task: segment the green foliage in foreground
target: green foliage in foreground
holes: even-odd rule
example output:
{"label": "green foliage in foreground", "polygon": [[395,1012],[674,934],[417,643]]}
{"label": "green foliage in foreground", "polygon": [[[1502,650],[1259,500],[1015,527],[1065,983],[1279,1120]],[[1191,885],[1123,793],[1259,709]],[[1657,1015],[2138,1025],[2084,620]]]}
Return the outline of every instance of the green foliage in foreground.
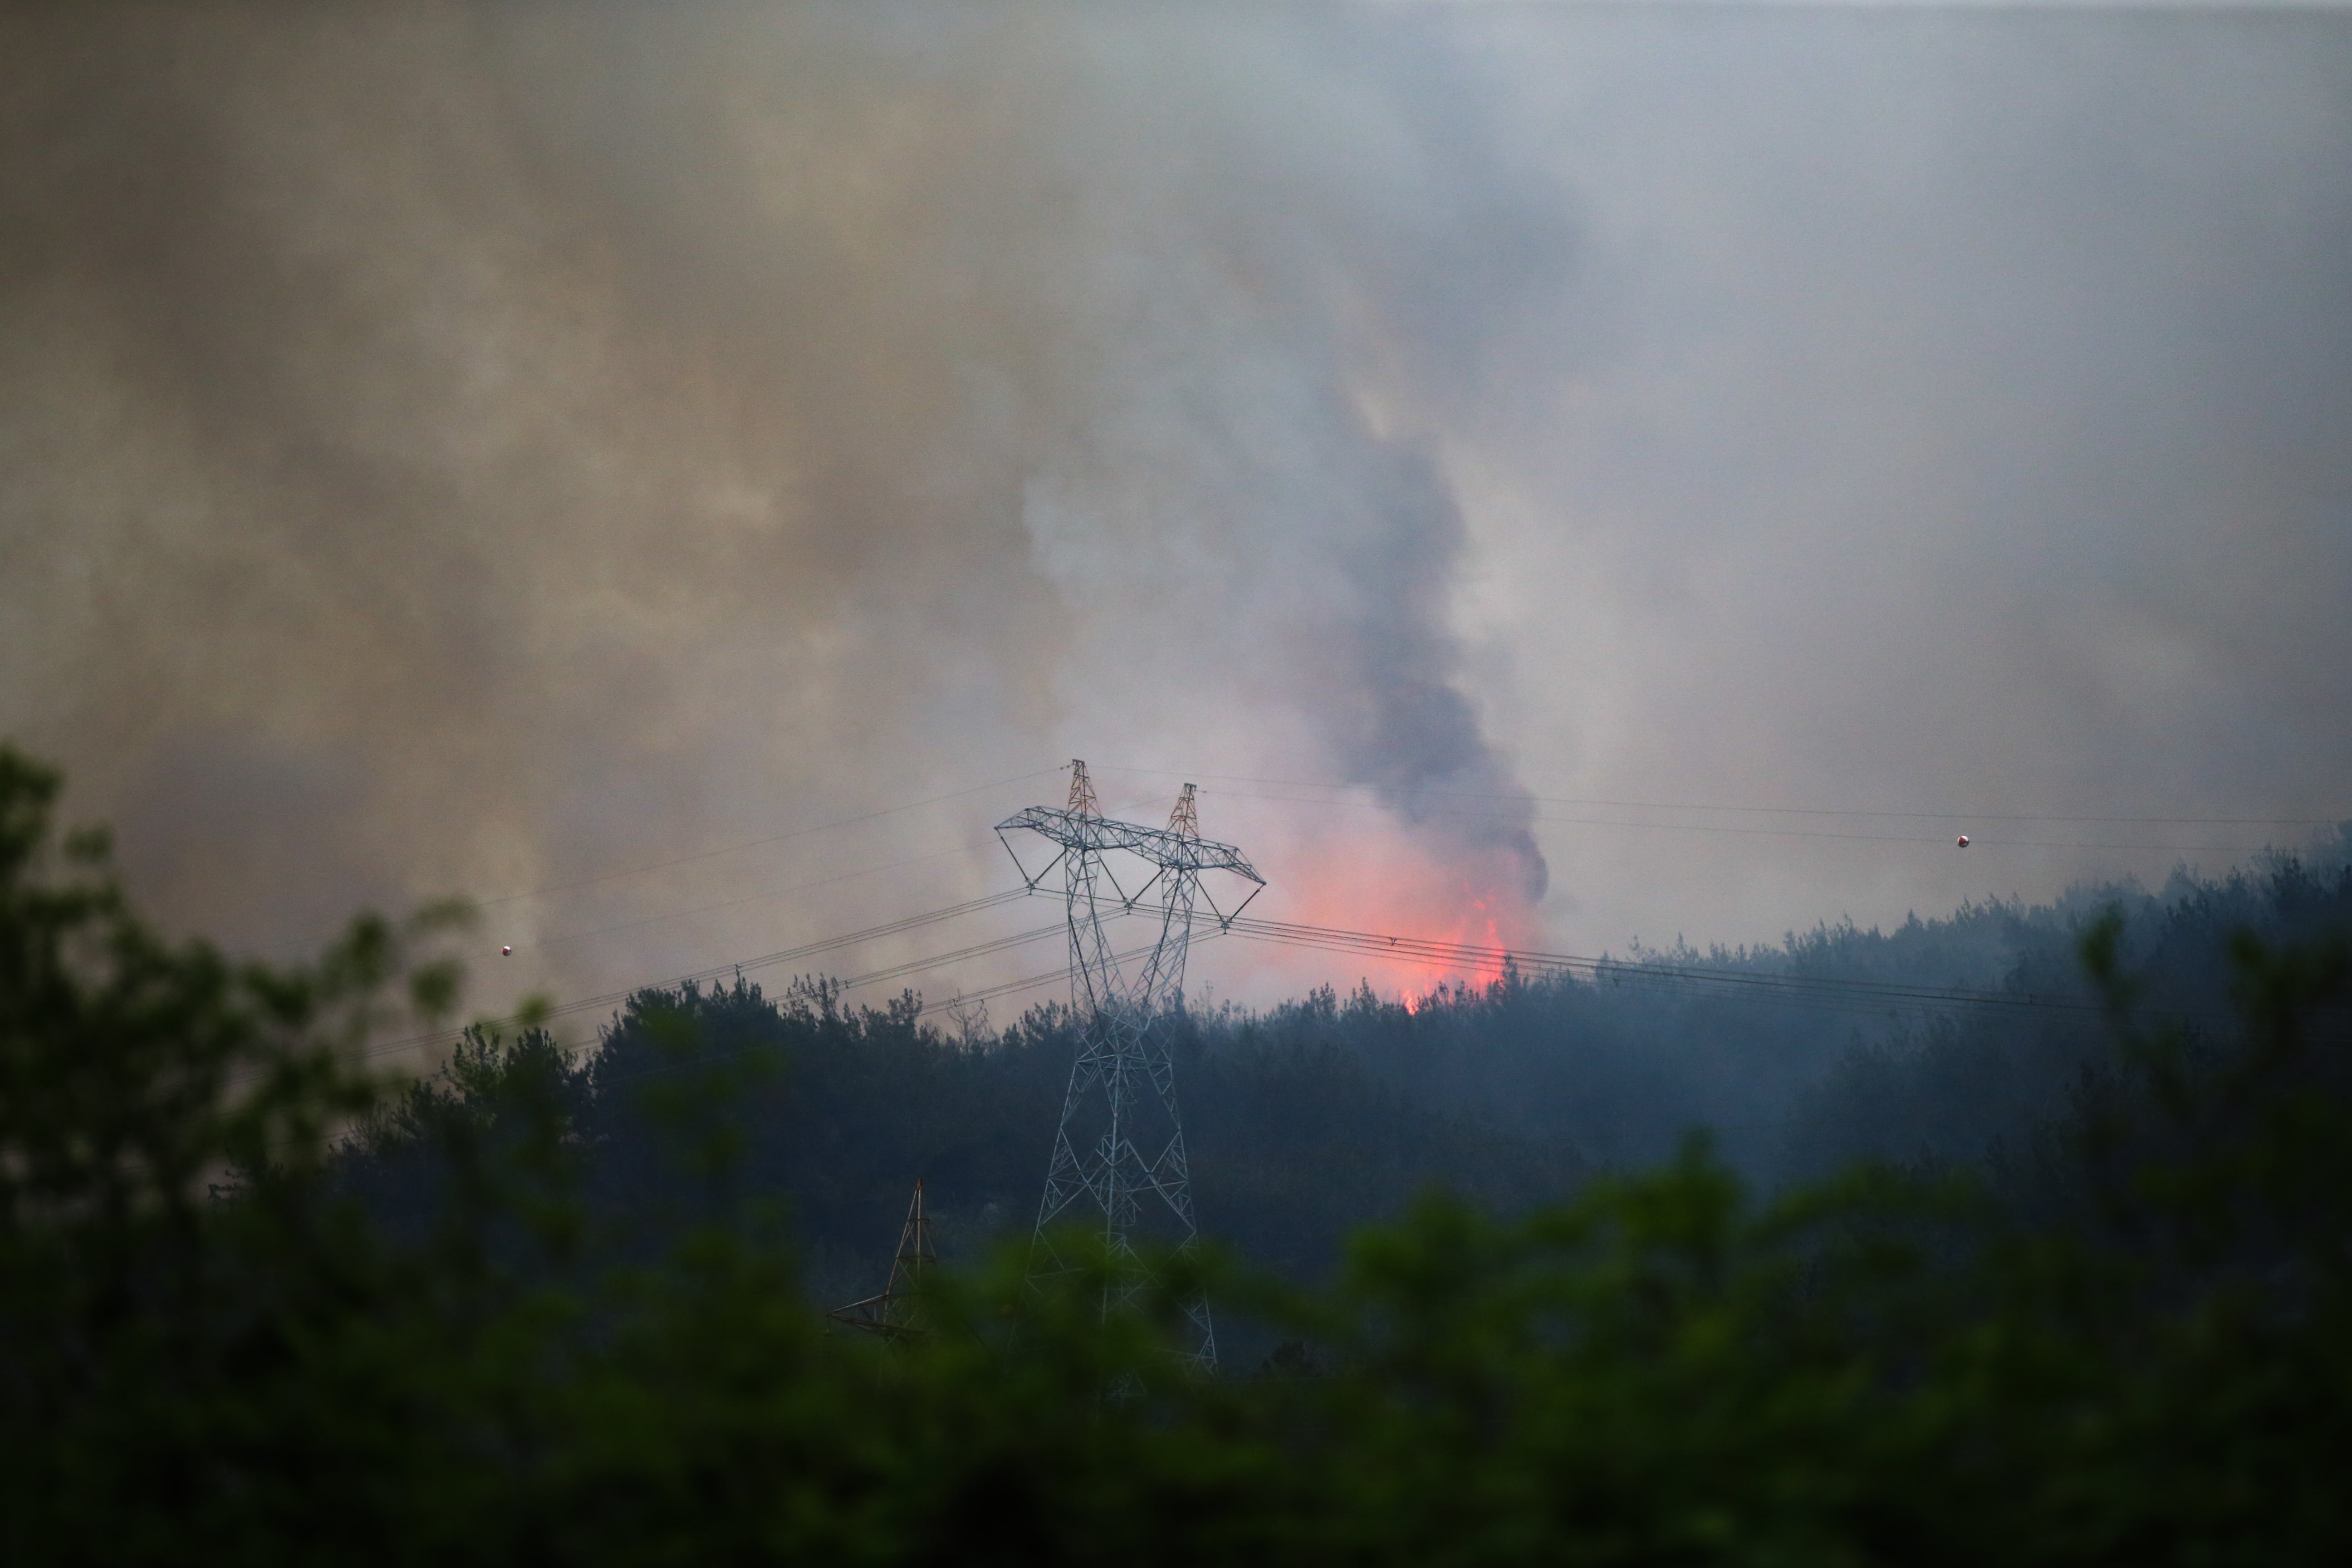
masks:
{"label": "green foliage in foreground", "polygon": [[[272,973],[153,938],[109,882],[97,839],[50,847],[47,774],[0,752],[0,1561],[75,1561],[1471,1563],[2289,1563],[2346,1560],[2352,1521],[2339,1457],[2352,1450],[2352,1117],[2345,1076],[2345,947],[2236,951],[2242,1027],[2135,1042],[2043,1142],[2031,1203],[1866,1169],[1760,1208],[1706,1149],[1504,1225],[1437,1197],[1357,1241],[1336,1285],[1306,1292],[1219,1259],[1162,1259],[1157,1305],[1103,1321],[1100,1277],[1034,1294],[1016,1258],[939,1283],[922,1339],[899,1351],[824,1331],[758,1214],[710,1205],[655,1251],[602,1246],[571,1199],[596,1156],[567,1126],[544,1040],[475,1043],[447,1089],[386,1100],[348,1065],[403,982],[410,1008],[446,1006],[452,976],[409,955],[420,933],[364,922],[317,969]],[[388,1234],[341,1184],[330,1130],[357,1125],[376,1142],[428,1141],[449,1181],[432,1225]],[[1263,1369],[1192,1377],[1158,1349],[1171,1297],[1201,1285],[1289,1342]],[[685,1131],[724,1126],[680,1101],[654,1108]],[[2110,925],[2090,943],[2094,968],[2116,988]],[[729,1150],[715,1134],[701,1170],[723,1190]]]}

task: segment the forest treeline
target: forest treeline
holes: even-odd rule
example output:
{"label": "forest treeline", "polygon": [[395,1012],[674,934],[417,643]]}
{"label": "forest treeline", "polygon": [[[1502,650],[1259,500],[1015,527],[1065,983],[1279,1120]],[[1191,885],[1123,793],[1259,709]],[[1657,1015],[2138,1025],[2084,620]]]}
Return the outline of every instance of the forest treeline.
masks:
{"label": "forest treeline", "polygon": [[[932,1029],[916,1003],[849,1009],[830,984],[636,996],[592,1053],[476,1032],[438,1077],[402,1086],[361,1073],[357,1047],[396,1018],[446,1015],[460,978],[436,945],[447,914],[361,922],[316,965],[272,969],[156,936],[112,879],[101,835],[52,833],[53,774],[0,750],[0,1556],[12,1563],[236,1561],[1024,1563],[2294,1563],[2342,1561],[2352,1530],[2339,1459],[2352,1431],[2352,976],[2343,869],[2283,860],[2248,877],[2044,910],[1983,910],[1883,935],[1833,931],[1714,967],[1879,966],[1996,994],[1887,1016],[1819,1016],[1682,986],[1666,954],[1597,984],[1509,978],[1408,1013],[1365,994],[1174,1019],[1204,1215],[1229,1244],[1161,1258],[1137,1310],[1103,1315],[1105,1270],[1037,1289],[1018,1242],[1068,1053],[1070,1019],[1043,1008],[1002,1032]],[[896,1347],[826,1327],[802,1258],[863,1247],[877,1275],[912,1171],[940,1184],[966,1262],[927,1281],[921,1335]],[[1268,1349],[1198,1376],[1161,1350],[1179,1301],[1197,1289]],[[1736,1149],[1735,1119],[1771,1131]]]}
{"label": "forest treeline", "polygon": [[[1497,1215],[1566,1197],[1597,1173],[1637,1171],[1671,1159],[1687,1133],[1705,1129],[1724,1160],[1760,1189],[1827,1176],[1864,1158],[1918,1168],[1974,1166],[2012,1184],[2031,1179],[2040,1130],[2099,1087],[2111,1068],[2114,1021],[2077,949],[2091,921],[2115,913],[2117,961],[2142,979],[2132,1017],[2204,1029],[2231,1018],[2226,941],[2233,931],[2291,945],[2352,923],[2352,837],[2212,881],[2178,875],[2158,893],[2124,883],[2081,887],[2053,906],[1986,903],[1885,931],[1824,926],[1760,950],[1636,952],[1590,978],[1519,976],[1443,988],[1413,1005],[1328,988],[1260,1013],[1228,1005],[1172,1013],[1159,1023],[1174,1058],[1202,1225],[1248,1259],[1304,1281],[1328,1274],[1352,1226],[1396,1216],[1433,1186]],[[546,1065],[567,1125],[597,1152],[583,1200],[614,1226],[630,1215],[664,1235],[696,1201],[673,1168],[674,1130],[646,1110],[647,1090],[704,1080],[727,1109],[734,1184],[787,1215],[814,1298],[845,1302],[880,1288],[913,1181],[923,1179],[943,1250],[962,1258],[1030,1229],[1077,1034],[1066,1006],[1042,1005],[1003,1029],[926,1012],[911,993],[866,1007],[847,1004],[831,980],[809,976],[770,996],[754,985],[643,993],[628,1001],[592,1050]],[[387,1216],[430,1208],[434,1180],[415,1128],[450,1098],[484,1092],[478,1070],[427,1084],[383,1117],[345,1177]]]}

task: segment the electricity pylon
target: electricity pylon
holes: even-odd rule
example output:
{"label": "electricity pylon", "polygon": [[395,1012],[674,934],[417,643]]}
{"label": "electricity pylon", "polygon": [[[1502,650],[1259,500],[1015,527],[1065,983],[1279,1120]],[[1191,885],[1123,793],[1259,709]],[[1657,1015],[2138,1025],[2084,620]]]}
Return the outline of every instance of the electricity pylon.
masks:
{"label": "electricity pylon", "polygon": [[[1183,973],[1197,906],[1204,902],[1222,926],[1238,914],[1265,884],[1236,847],[1200,837],[1193,784],[1186,784],[1165,829],[1104,818],[1084,763],[1075,760],[1066,806],[1033,806],[997,826],[998,834],[1027,829],[1059,847],[1055,858],[1033,876],[1005,843],[1032,891],[1060,868],[1071,950],[1072,1006],[1084,1032],[1066,1094],[1037,1218],[1033,1255],[1038,1275],[1061,1273],[1066,1267],[1055,1252],[1049,1228],[1079,1205],[1102,1216],[1103,1241],[1115,1272],[1103,1306],[1106,1311],[1135,1296],[1146,1283],[1134,1244],[1139,1238],[1165,1240],[1188,1249],[1198,1237],[1171,1058],[1159,1022],[1172,1006],[1181,1006]],[[1106,930],[1109,921],[1129,913],[1158,917],[1158,937],[1150,947],[1118,952]],[[1213,1368],[1216,1357],[1213,1326],[1205,1300],[1184,1306],[1195,1333],[1186,1359]],[[1203,872],[1228,872],[1252,887],[1230,916],[1201,887]],[[1119,881],[1114,858],[1150,869],[1132,893]],[[1130,980],[1122,964],[1141,959]]]}
{"label": "electricity pylon", "polygon": [[918,1179],[890,1273],[882,1293],[829,1312],[830,1318],[894,1342],[913,1337],[922,1332],[919,1297],[922,1272],[927,1264],[937,1262],[925,1208],[923,1182]]}

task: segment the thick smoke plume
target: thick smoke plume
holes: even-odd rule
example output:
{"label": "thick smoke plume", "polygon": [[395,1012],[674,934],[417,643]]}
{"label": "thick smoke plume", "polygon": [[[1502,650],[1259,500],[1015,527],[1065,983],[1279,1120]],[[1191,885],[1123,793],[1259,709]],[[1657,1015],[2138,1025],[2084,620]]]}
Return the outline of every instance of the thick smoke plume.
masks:
{"label": "thick smoke plume", "polygon": [[[1009,880],[983,825],[1060,790],[1050,768],[1086,756],[1111,808],[1151,817],[1196,778],[1205,832],[1242,844],[1276,883],[1261,910],[1345,926],[1567,946],[1761,938],[1849,912],[1864,924],[2188,859],[2213,871],[2351,811],[2341,674],[2352,636],[2352,13],[2251,8],[865,4],[380,3],[0,10],[0,731],[62,760],[171,918],[274,950],[307,944],[352,907],[464,889],[489,899],[495,984],[596,992],[941,906]],[[1249,972],[1222,942],[1202,979],[1266,995],[1304,971]],[[846,971],[968,941],[961,930],[824,961]]]}
{"label": "thick smoke plume", "polygon": [[[1423,29],[1285,16],[1029,6],[394,5],[17,8],[0,26],[0,405],[9,643],[0,722],[71,765],[86,807],[119,816],[139,877],[173,915],[252,942],[305,938],[350,905],[461,887],[489,896],[1013,773],[1074,751],[1361,782],[1390,805],[1421,863],[1534,909],[1546,872],[1525,820],[1415,819],[1417,790],[1516,791],[1464,690],[1445,611],[1464,527],[1434,451],[1494,340],[1555,279],[1565,239],[1527,174],[1497,165],[1475,91]],[[616,889],[591,919],[634,910]]]}

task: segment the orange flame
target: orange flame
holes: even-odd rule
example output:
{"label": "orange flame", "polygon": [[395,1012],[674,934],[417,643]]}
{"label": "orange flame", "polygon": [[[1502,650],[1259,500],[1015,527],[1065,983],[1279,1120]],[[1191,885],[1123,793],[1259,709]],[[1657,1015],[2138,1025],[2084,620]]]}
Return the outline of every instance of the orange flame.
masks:
{"label": "orange flame", "polygon": [[1362,977],[1384,992],[1391,986],[1408,1010],[1417,1012],[1451,990],[1477,991],[1503,976],[1505,952],[1540,945],[1535,910],[1510,893],[1510,867],[1437,865],[1421,847],[1400,835],[1376,834],[1316,845],[1293,857],[1280,919],[1468,951],[1445,954],[1306,954],[1285,968],[1312,967],[1328,976],[1336,968],[1350,981]]}

